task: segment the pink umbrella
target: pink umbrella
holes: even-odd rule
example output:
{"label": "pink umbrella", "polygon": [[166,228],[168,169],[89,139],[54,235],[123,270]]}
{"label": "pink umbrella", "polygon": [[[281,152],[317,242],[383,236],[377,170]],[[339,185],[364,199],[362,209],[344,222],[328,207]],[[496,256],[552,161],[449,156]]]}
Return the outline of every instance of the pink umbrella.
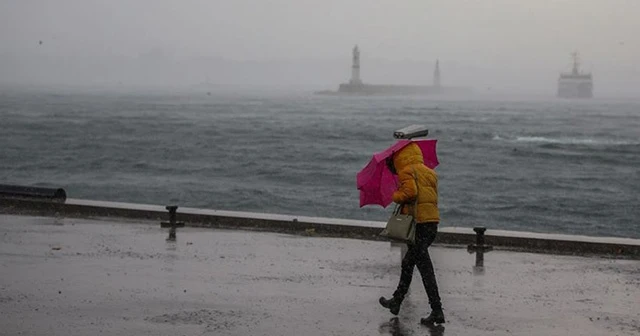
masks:
{"label": "pink umbrella", "polygon": [[376,204],[386,208],[392,201],[392,196],[397,187],[397,176],[393,175],[386,165],[385,160],[412,142],[416,143],[420,148],[422,152],[425,165],[433,169],[439,164],[436,153],[436,146],[437,140],[432,139],[426,140],[399,140],[392,146],[381,152],[375,153],[366,167],[357,174],[357,187],[360,192],[360,207]]}

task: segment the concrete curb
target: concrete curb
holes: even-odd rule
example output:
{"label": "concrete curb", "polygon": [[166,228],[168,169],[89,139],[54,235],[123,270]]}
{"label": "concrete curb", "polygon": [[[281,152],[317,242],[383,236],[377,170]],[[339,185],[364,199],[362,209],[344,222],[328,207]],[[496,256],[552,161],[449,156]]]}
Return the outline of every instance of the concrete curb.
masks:
{"label": "concrete curb", "polygon": [[[179,208],[177,214],[178,220],[189,226],[234,229],[259,230],[308,235],[338,237],[373,240],[386,240],[378,235],[386,223],[380,222],[296,216],[212,210],[189,208]],[[541,253],[580,255],[594,255],[640,259],[640,240],[636,239],[546,234],[496,230],[489,229],[485,235],[486,243],[496,248]],[[73,199],[69,199],[64,203],[55,203],[24,199],[14,199],[0,198],[0,213],[7,214],[73,217],[77,218],[98,217],[110,217],[160,221],[168,219],[168,213],[164,206]],[[476,235],[471,228],[440,227],[435,244],[466,245],[474,243]]]}

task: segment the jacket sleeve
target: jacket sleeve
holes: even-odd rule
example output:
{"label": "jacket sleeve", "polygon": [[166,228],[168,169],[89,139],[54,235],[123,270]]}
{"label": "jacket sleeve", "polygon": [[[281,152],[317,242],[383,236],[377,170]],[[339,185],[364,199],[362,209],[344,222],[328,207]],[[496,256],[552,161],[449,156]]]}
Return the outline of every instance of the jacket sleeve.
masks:
{"label": "jacket sleeve", "polygon": [[416,182],[413,175],[411,170],[406,169],[398,173],[400,187],[393,193],[392,198],[394,202],[400,204],[404,203],[408,203],[415,200],[417,193],[417,189]]}

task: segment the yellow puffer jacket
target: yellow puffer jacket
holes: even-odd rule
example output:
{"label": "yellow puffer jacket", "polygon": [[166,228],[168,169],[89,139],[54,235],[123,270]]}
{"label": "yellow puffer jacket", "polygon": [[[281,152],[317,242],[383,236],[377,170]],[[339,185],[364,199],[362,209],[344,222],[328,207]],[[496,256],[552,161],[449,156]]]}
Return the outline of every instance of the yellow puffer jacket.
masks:
{"label": "yellow puffer jacket", "polygon": [[437,189],[438,179],[435,171],[424,165],[422,153],[417,144],[411,143],[393,155],[393,160],[394,166],[397,172],[400,185],[393,195],[393,201],[400,204],[405,204],[402,209],[402,214],[413,213],[413,204],[419,189],[416,223],[436,223],[440,221],[438,205],[438,193]]}

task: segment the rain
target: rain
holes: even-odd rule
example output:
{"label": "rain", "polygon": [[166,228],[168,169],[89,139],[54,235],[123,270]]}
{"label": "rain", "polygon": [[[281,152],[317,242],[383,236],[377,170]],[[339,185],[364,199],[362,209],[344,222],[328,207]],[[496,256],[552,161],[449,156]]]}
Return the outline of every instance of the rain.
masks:
{"label": "rain", "polygon": [[0,334],[15,335],[636,335],[640,334],[640,192],[640,84],[639,1],[396,0],[150,1],[10,0],[0,2],[0,226]]}

